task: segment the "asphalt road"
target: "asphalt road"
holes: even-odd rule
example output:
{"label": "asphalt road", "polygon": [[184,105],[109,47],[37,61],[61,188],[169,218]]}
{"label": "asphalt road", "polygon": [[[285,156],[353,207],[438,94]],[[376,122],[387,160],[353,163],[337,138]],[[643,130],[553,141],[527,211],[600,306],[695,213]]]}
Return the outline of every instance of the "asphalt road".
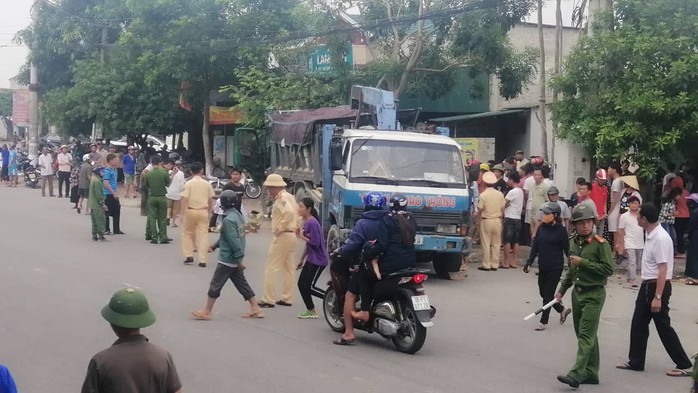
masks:
{"label": "asphalt road", "polygon": [[[216,308],[213,322],[192,321],[189,311],[202,307],[215,261],[211,254],[208,269],[181,265],[180,232],[170,231],[176,243],[169,245],[152,245],[144,241],[144,220],[135,208],[123,208],[122,228],[128,235],[109,238],[108,244],[91,242],[88,216],[78,216],[65,199],[42,198],[37,190],[0,188],[0,362],[9,366],[22,393],[79,392],[90,357],[116,340],[99,312],[114,291],[130,285],[144,290],[159,321],[144,333],[153,341],[172,352],[186,392],[376,392],[399,391],[442,392],[565,392],[571,390],[555,380],[557,374],[565,373],[574,361],[576,346],[572,325],[551,324],[547,332],[534,332],[535,321],[523,322],[523,317],[540,306],[534,274],[524,275],[521,270],[482,272],[472,269],[466,281],[452,282],[435,279],[427,281],[427,291],[438,312],[423,349],[414,356],[399,353],[383,338],[359,332],[360,341],[354,347],[337,347],[330,343],[336,336],[322,320],[298,320],[295,315],[303,309],[299,296],[292,308],[268,310],[266,320],[243,320],[238,316],[248,309],[232,285],[226,286]],[[635,292],[612,280],[600,330],[602,361],[601,386],[585,386],[579,390],[602,392],[688,392],[690,379],[664,377],[664,371],[673,367],[652,327],[646,371],[641,373],[614,370],[614,364],[625,360]],[[698,349],[696,289],[676,284],[672,301],[673,323],[689,353]],[[261,291],[263,266],[271,234],[265,229],[248,237],[247,276],[255,290]]]}

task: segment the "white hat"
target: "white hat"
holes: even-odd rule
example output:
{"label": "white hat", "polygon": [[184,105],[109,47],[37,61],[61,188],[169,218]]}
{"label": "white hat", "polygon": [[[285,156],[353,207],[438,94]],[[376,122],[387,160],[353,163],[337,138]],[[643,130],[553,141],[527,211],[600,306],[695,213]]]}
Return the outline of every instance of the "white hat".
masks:
{"label": "white hat", "polygon": [[83,161],[87,161],[90,160],[90,154],[88,153],[89,154],[84,154],[82,158]]}
{"label": "white hat", "polygon": [[285,187],[288,185],[287,184],[280,175],[276,174],[270,174],[265,181],[263,185],[267,187]]}

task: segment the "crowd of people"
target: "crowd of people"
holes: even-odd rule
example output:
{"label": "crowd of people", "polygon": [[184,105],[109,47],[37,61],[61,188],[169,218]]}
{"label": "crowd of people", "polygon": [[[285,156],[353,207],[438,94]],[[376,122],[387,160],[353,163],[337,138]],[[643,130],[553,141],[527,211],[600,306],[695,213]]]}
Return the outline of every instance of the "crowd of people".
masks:
{"label": "crowd of people", "polygon": [[[622,370],[644,371],[650,321],[654,321],[659,336],[675,367],[667,372],[668,377],[691,376],[693,365],[670,322],[669,310],[675,259],[686,259],[685,284],[695,286],[698,267],[698,201],[694,172],[685,164],[677,175],[674,165],[669,165],[667,174],[659,178],[656,195],[651,186],[643,196],[638,178],[630,172],[628,162],[597,168],[593,182],[580,177],[576,183],[576,192],[563,202],[550,176],[551,168],[538,156],[525,161],[520,150],[515,157],[502,163],[469,162],[473,197],[472,211],[483,252],[481,271],[518,268],[517,259],[518,245],[531,242],[531,250],[522,270],[527,274],[534,261],[538,263],[538,288],[544,307],[536,331],[544,331],[549,321],[550,307],[560,314],[561,325],[572,314],[578,341],[577,361],[568,373],[558,377],[559,381],[575,388],[583,384],[598,384],[599,354],[597,331],[606,294],[605,289],[608,279],[621,264],[627,267],[627,282],[638,291],[634,314],[631,322],[629,360],[615,367]],[[562,305],[563,295],[573,287],[571,309]],[[504,258],[500,255],[503,242]]]}

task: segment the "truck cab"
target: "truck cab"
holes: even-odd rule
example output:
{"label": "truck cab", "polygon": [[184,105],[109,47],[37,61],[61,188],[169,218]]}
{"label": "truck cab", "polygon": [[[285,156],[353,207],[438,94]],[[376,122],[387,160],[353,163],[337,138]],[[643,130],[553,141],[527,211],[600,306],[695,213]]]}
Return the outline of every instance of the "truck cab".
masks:
{"label": "truck cab", "polygon": [[349,129],[334,133],[330,151],[331,181],[330,194],[325,196],[324,216],[329,221],[328,244],[330,249],[336,248],[350,232],[354,224],[360,217],[364,209],[362,198],[368,192],[383,192],[389,200],[392,193],[402,193],[408,197],[408,210],[413,214],[418,226],[415,244],[420,262],[433,261],[435,270],[441,274],[458,271],[463,256],[470,252],[470,239],[466,237],[467,229],[470,224],[470,197],[459,145],[452,139],[444,136],[402,131],[381,131]]}

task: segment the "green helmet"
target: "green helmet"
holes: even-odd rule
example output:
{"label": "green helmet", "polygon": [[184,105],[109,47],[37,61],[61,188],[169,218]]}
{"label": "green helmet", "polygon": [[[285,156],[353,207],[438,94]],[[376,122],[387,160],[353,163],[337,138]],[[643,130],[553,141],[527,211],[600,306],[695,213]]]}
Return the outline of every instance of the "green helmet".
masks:
{"label": "green helmet", "polygon": [[109,304],[102,309],[101,314],[105,320],[116,326],[132,329],[137,329],[146,327],[151,325],[155,322],[156,318],[150,309],[147,299],[143,293],[132,288],[128,288],[116,292],[111,298]]}
{"label": "green helmet", "polygon": [[591,219],[595,221],[596,217],[592,209],[585,205],[580,204],[573,209],[571,221],[574,223],[575,222]]}

